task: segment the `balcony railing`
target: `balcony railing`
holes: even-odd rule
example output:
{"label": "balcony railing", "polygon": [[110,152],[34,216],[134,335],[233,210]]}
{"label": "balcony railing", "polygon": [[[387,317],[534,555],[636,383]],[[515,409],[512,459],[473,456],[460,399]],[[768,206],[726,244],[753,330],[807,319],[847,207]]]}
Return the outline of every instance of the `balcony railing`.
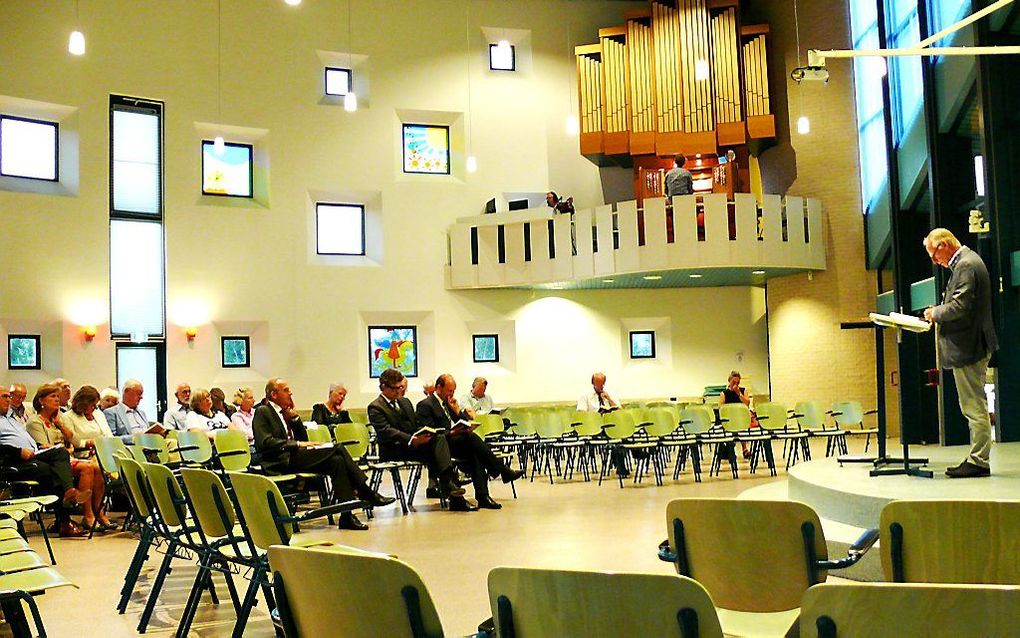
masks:
{"label": "balcony railing", "polygon": [[766,194],[760,206],[751,194],[737,193],[732,201],[724,194],[675,196],[670,207],[664,198],[645,199],[640,210],[635,200],[559,215],[540,209],[459,218],[449,231],[449,289],[469,289],[502,287],[583,288],[762,284],[768,278],[825,268],[821,202],[817,199]]}

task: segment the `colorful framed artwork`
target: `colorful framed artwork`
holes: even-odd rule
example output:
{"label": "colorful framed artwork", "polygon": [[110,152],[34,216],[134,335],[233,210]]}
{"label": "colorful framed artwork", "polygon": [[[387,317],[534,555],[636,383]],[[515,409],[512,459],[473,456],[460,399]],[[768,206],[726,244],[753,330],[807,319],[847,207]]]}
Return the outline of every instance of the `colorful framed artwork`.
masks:
{"label": "colorful framed artwork", "polygon": [[406,377],[418,377],[418,369],[417,330],[416,326],[369,326],[368,331],[369,359],[370,365],[370,378],[378,378],[383,371],[392,368],[398,370]]}
{"label": "colorful framed artwork", "polygon": [[419,124],[403,124],[403,172],[408,173],[433,174],[450,174],[450,132],[448,126],[427,125]]}
{"label": "colorful framed artwork", "polygon": [[41,345],[40,335],[20,335],[10,334],[8,338],[8,369],[32,369],[36,370],[41,369]]}
{"label": "colorful framed artwork", "polygon": [[202,194],[205,195],[253,198],[253,145],[225,142],[222,152],[217,152],[213,141],[202,141]]}

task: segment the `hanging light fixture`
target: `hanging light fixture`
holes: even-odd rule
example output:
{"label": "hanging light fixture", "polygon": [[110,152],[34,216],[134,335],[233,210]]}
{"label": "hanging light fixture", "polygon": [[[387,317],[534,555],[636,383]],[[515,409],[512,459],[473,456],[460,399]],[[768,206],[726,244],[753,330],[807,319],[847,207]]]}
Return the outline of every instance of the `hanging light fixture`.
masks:
{"label": "hanging light fixture", "polygon": [[[76,28],[71,32],[68,43],[68,52],[73,55],[78,56],[84,55],[86,48],[84,33]],[[75,0],[75,22],[76,26],[80,26],[80,22],[79,5],[78,0]]]}
{"label": "hanging light fixture", "polygon": [[[347,0],[348,16],[347,15],[348,27],[348,39],[347,43],[348,53],[348,68],[352,70],[352,77],[353,79],[352,50],[352,24],[351,7],[354,0]],[[358,102],[352,81],[349,91],[345,95],[343,101],[345,112],[355,112],[358,108]]]}
{"label": "hanging light fixture", "polygon": [[285,0],[285,4],[292,6],[296,6],[300,5],[302,0]]}
{"label": "hanging light fixture", "polygon": [[708,80],[710,73],[709,63],[704,59],[698,59],[695,64],[695,79],[698,81]]}
{"label": "hanging light fixture", "polygon": [[[573,105],[573,91],[568,85],[568,103],[567,116],[565,122],[565,128],[567,136],[577,136],[580,132],[580,124]],[[570,21],[568,21],[566,33],[567,39],[567,53],[569,57],[572,53],[572,43]]]}
{"label": "hanging light fixture", "polygon": [[[221,8],[222,0],[217,0],[217,126],[222,127],[222,60],[222,47]],[[225,153],[225,141],[222,135],[217,135],[214,140],[213,150],[216,155],[221,156]]]}
{"label": "hanging light fixture", "polygon": [[475,173],[478,168],[477,158],[473,155],[472,98],[471,63],[471,34],[470,1],[466,6],[465,29],[467,88],[467,110],[465,114],[466,133],[467,143],[467,154],[465,162],[465,170],[469,173]]}
{"label": "hanging light fixture", "polygon": [[475,173],[478,167],[477,164],[477,158],[473,155],[469,155],[466,159],[466,171],[470,173]]}
{"label": "hanging light fixture", "polygon": [[579,135],[580,131],[580,125],[578,119],[576,115],[571,114],[566,117],[566,131],[568,135],[573,136]]}
{"label": "hanging light fixture", "polygon": [[797,121],[797,132],[800,134],[805,135],[810,133],[810,121],[808,117],[802,114]]}
{"label": "hanging light fixture", "polygon": [[[794,0],[794,9],[795,25],[798,69],[801,66],[801,52],[798,7],[797,0]],[[797,120],[797,132],[802,135],[806,135],[810,133],[810,119],[802,113]],[[799,109],[803,112],[802,103],[802,97],[801,93],[803,90],[803,86],[798,86],[798,104],[801,108]]]}

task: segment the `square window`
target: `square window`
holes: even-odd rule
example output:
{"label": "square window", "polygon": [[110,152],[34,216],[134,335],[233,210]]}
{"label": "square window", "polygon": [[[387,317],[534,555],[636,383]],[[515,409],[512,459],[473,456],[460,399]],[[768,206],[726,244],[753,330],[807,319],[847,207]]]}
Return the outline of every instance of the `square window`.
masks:
{"label": "square window", "polygon": [[335,96],[343,96],[352,91],[353,85],[353,75],[351,70],[345,68],[325,67],[325,94]]}
{"label": "square window", "polygon": [[202,195],[227,196],[253,198],[253,145],[225,142],[222,152],[217,152],[213,141],[202,140]]}
{"label": "square window", "polygon": [[392,368],[398,370],[406,377],[417,377],[417,345],[416,326],[369,326],[368,331],[368,338],[370,369],[370,378],[378,378],[384,370]]}
{"label": "square window", "polygon": [[633,359],[648,359],[655,358],[655,335],[654,331],[630,331],[630,357]]}
{"label": "square window", "polygon": [[8,369],[41,369],[40,335],[8,335]]}
{"label": "square window", "polygon": [[482,335],[473,335],[473,360],[476,363],[489,362],[499,362],[499,337],[495,334],[484,334]]}
{"label": "square window", "polygon": [[249,356],[250,348],[250,338],[246,336],[221,337],[221,357],[222,367],[227,368],[243,368],[250,367],[250,360]]}
{"label": "square window", "polygon": [[413,124],[403,124],[403,172],[408,173],[441,174],[450,174],[450,141],[449,126],[444,126]]}
{"label": "square window", "polygon": [[51,181],[58,181],[58,123],[3,115],[0,119],[0,175]]}
{"label": "square window", "polygon": [[515,45],[508,44],[489,44],[489,62],[490,70],[501,71],[516,71],[516,66],[515,53],[516,55]]}
{"label": "square window", "polygon": [[320,255],[365,255],[365,206],[356,204],[316,203],[316,253]]}

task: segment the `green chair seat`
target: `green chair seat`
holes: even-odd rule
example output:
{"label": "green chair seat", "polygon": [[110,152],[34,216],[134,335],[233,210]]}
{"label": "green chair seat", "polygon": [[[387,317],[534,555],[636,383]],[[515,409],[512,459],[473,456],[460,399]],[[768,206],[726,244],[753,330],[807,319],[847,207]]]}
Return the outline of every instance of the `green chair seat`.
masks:
{"label": "green chair seat", "polygon": [[0,557],[0,572],[7,574],[41,568],[47,565],[37,553],[30,551],[23,551],[1,556]]}
{"label": "green chair seat", "polygon": [[19,590],[31,593],[36,593],[59,587],[67,586],[78,587],[74,583],[66,578],[56,570],[47,567],[0,576],[0,591],[7,590]]}

